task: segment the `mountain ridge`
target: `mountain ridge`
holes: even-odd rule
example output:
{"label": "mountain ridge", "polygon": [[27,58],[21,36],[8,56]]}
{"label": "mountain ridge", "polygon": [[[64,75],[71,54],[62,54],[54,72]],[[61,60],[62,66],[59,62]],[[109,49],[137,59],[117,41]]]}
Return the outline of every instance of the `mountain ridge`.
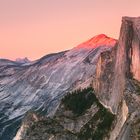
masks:
{"label": "mountain ridge", "polygon": [[2,114],[0,117],[0,140],[11,140],[15,134],[11,129],[13,126],[12,122],[14,122],[19,125],[20,125],[19,121],[23,118],[27,111],[34,109],[46,114],[47,115],[52,116],[59,104],[60,99],[69,91],[80,88],[84,88],[91,84],[95,74],[96,66],[99,57],[102,52],[113,48],[107,45],[105,46],[99,46],[95,48],[93,44],[93,48],[83,49],[76,49],[74,48],[68,51],[47,55],[37,60],[32,62],[13,66],[14,65],[6,66],[0,66],[1,73],[0,82],[0,106],[1,104],[0,113]]}

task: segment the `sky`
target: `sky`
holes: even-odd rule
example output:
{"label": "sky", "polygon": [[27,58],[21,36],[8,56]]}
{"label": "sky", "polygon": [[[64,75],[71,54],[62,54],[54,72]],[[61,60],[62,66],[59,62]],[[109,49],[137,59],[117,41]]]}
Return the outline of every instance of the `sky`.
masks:
{"label": "sky", "polygon": [[114,38],[118,39],[121,24],[121,20],[122,16],[140,16],[140,0],[0,0],[0,58],[5,58],[13,60],[17,58],[22,58],[27,57],[31,60],[37,59],[47,54],[61,51],[70,49],[87,40],[94,36],[102,33]]}

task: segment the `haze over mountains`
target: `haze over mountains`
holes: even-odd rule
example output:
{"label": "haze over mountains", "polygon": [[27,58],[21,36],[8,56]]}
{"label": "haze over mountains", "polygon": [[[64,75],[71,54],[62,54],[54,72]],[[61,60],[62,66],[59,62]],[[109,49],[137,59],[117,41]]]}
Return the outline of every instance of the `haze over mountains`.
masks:
{"label": "haze over mountains", "polygon": [[[99,120],[106,120],[106,118],[101,118],[105,115],[100,116],[100,114],[105,113],[113,118],[109,128],[105,124],[106,134],[102,134],[102,139],[106,139],[113,140],[117,139],[132,140],[139,137],[137,129],[140,123],[135,124],[134,120],[139,120],[138,113],[139,115],[140,96],[139,98],[140,64],[140,18],[135,18],[123,17],[119,41],[118,41],[103,34],[98,35],[70,50],[58,53],[50,54],[43,57],[38,60],[31,62],[27,59],[15,61],[5,60],[4,59],[0,60],[0,136],[0,140],[23,140],[29,140],[33,139],[38,140],[38,136],[40,137],[45,129],[50,128],[52,129],[45,131],[48,140],[64,140],[68,139],[69,140],[74,139],[79,140],[79,133],[81,135],[85,134],[90,126],[91,134],[86,134],[87,139],[83,138],[83,140],[92,139],[94,139],[95,134],[100,134],[100,126],[102,125]],[[97,98],[94,103],[79,116],[77,116],[73,113],[71,114],[65,107],[61,100],[68,92],[74,91],[79,89],[83,90],[91,86],[94,90]],[[30,115],[21,123],[21,121],[27,112],[32,110],[38,112],[46,118],[39,117],[34,113]],[[38,130],[37,126],[40,126],[40,122],[45,122],[47,121],[46,126],[41,126]],[[57,127],[62,127],[58,133],[53,133]],[[32,126],[34,126],[35,131],[35,137],[32,132]],[[96,119],[98,115],[97,124],[94,121],[94,116]],[[55,119],[50,121],[46,116]],[[130,132],[131,127],[136,132]],[[40,140],[45,140],[45,137],[42,136]],[[126,121],[129,125],[125,125]],[[26,132],[30,132],[27,136]],[[133,133],[134,137],[130,137]],[[52,125],[55,124],[56,128]],[[54,122],[58,121],[58,123],[54,123]],[[96,125],[98,129],[95,129]],[[105,110],[105,112],[101,111]]]}

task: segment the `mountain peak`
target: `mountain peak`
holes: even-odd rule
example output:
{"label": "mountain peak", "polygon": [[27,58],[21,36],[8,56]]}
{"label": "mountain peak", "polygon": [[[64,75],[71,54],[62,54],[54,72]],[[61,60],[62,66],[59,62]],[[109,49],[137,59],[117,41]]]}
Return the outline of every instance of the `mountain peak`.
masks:
{"label": "mountain peak", "polygon": [[100,35],[97,35],[85,42],[77,46],[76,48],[88,48],[88,49],[92,48],[96,48],[102,46],[112,47],[116,44],[117,40],[109,37],[107,35],[103,34],[98,34]]}
{"label": "mountain peak", "polygon": [[93,38],[97,37],[95,38],[106,38],[108,36],[104,34],[98,34],[100,35],[97,35],[94,37]]}
{"label": "mountain peak", "polygon": [[27,63],[31,61],[26,57],[24,58],[17,58],[15,61],[19,63]]}

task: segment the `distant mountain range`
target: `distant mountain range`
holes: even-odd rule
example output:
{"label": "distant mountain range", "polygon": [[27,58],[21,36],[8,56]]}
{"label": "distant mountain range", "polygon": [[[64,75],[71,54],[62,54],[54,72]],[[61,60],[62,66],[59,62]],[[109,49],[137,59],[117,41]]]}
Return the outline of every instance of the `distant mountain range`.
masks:
{"label": "distant mountain range", "polygon": [[31,61],[26,57],[24,58],[18,58],[17,57],[16,62],[21,63],[29,63]]}

